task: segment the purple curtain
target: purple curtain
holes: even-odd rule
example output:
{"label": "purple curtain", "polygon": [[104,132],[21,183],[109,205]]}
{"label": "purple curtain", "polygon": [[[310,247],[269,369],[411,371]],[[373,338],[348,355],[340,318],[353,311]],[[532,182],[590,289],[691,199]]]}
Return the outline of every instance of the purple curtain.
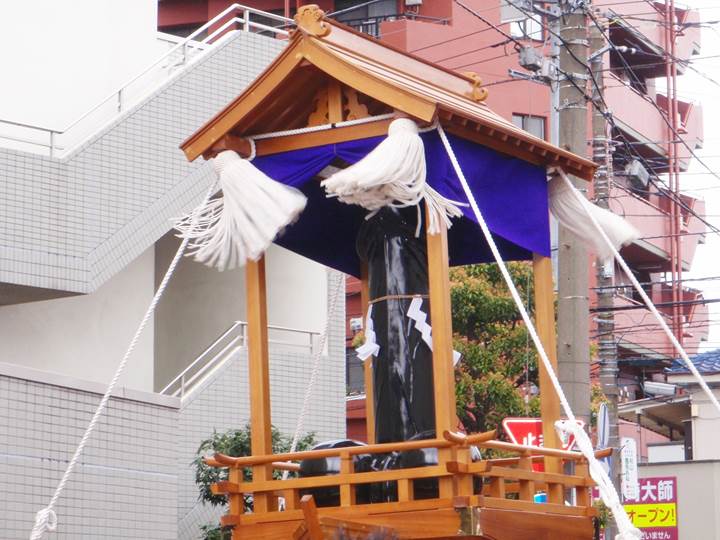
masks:
{"label": "purple curtain", "polygon": [[[301,189],[308,198],[308,205],[296,223],[289,227],[276,243],[309,258],[352,275],[359,276],[360,261],[355,250],[355,240],[368,212],[360,207],[341,203],[325,196],[325,192],[313,178],[336,159],[353,164],[373,149],[385,137],[375,137],[293,151],[256,158],[255,165],[275,180]],[[530,260],[533,253],[549,256],[550,246],[546,175],[545,169],[449,134],[449,139],[473,193],[505,260]],[[470,208],[463,207],[464,218],[455,220],[448,236],[451,266],[492,261],[492,256]],[[424,141],[429,184],[446,198],[461,202],[468,202],[437,132],[431,131],[421,135]]]}

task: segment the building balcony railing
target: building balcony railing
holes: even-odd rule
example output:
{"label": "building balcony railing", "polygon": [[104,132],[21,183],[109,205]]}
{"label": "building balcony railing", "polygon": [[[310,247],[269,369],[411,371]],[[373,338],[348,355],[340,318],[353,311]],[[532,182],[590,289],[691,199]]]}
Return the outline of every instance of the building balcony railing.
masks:
{"label": "building balcony railing", "polygon": [[[671,223],[670,209],[671,199],[666,194],[656,191],[649,191],[654,188],[650,185],[642,197],[615,186],[611,191],[610,208],[616,213],[626,218],[640,233],[640,238],[631,245],[623,248],[623,254],[631,264],[653,272],[670,271],[671,238],[669,234]],[[704,242],[705,225],[698,216],[704,216],[705,202],[685,195],[680,195],[683,206],[681,210],[682,257],[684,269],[690,269],[698,244]]]}
{"label": "building balcony railing", "polygon": [[[678,356],[671,342],[650,311],[636,298],[619,294],[614,298],[615,318],[614,335],[620,349],[620,356],[628,358],[643,358],[662,360],[670,360]],[[683,288],[681,297],[683,321],[683,346],[690,356],[697,353],[702,341],[707,339],[709,329],[708,306],[701,303],[691,303],[702,299],[702,293],[694,289]],[[671,287],[666,284],[656,284],[647,289],[653,302],[659,304],[658,310],[663,314],[666,323],[671,327],[672,299]],[[631,295],[629,286],[626,294]],[[663,365],[656,365],[659,370]],[[621,293],[626,291],[620,288]]]}
{"label": "building balcony railing", "polygon": [[[667,153],[668,125],[665,119],[665,112],[667,108],[667,97],[659,94],[654,97],[643,94],[630,86],[614,74],[607,74],[605,82],[605,99],[613,113],[615,124],[622,133],[615,135],[621,139],[620,151],[630,153],[624,147],[624,142],[632,145],[634,152],[643,157],[652,167],[656,174],[667,172],[668,168]],[[679,107],[677,136],[682,138],[682,142],[676,145],[678,153],[678,164],[681,171],[687,170],[692,156],[691,151],[702,146],[703,131],[702,108],[696,104],[678,101]]]}
{"label": "building balcony railing", "polygon": [[[623,61],[639,71],[647,78],[665,77],[664,52],[666,47],[665,38],[665,2],[630,2],[620,3],[614,0],[600,0],[594,4],[605,13],[610,22],[609,28],[612,40],[615,45],[622,45],[634,48],[634,54],[623,54]],[[675,56],[682,60],[687,60],[694,54],[699,52],[701,43],[700,16],[697,10],[681,8],[675,5],[675,20],[679,30],[675,43]],[[678,64],[681,73],[683,66]]]}
{"label": "building balcony railing", "polygon": [[410,12],[379,16],[360,18],[342,19],[341,22],[352,27],[359,31],[370,35],[377,38],[381,38],[381,24],[384,22],[407,20],[417,21],[445,25],[449,23],[447,19],[425,16]]}

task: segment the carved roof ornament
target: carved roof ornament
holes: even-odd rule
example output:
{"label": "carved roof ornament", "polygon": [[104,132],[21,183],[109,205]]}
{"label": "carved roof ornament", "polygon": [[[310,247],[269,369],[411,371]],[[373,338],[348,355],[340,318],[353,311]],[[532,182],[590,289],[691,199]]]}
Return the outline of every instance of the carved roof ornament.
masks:
{"label": "carved roof ornament", "polygon": [[482,102],[486,100],[489,94],[488,90],[486,88],[482,88],[482,80],[478,74],[474,72],[462,72],[463,75],[472,79],[472,89],[469,93],[468,96],[472,99],[477,102]]}
{"label": "carved roof ornament", "polygon": [[331,26],[324,22],[325,12],[321,10],[317,4],[309,4],[299,8],[295,16],[295,21],[298,27],[305,32],[310,35],[318,37],[323,37],[328,35],[331,31]]}

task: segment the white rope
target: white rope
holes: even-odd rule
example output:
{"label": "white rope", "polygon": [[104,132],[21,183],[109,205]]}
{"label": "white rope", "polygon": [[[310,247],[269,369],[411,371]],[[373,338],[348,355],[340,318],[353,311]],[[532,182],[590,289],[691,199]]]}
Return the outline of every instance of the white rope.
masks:
{"label": "white rope", "polygon": [[[686,352],[657,309],[633,273],[603,229],[597,221],[592,213],[588,212],[592,222],[599,233],[611,250],[615,258],[628,277],[648,308],[655,317],[688,368],[715,407],[720,413],[720,404],[717,399],[696,367],[691,361]],[[565,182],[572,190],[576,197],[583,197],[574,187],[564,171],[556,168],[555,171],[558,172]]]}
{"label": "white rope", "polygon": [[[325,325],[313,357],[313,365],[310,378],[306,387],[302,405],[289,451],[291,453],[295,452],[304,426],[305,419],[308,413],[311,395],[319,372],[321,356],[326,344],[330,326],[330,322],[334,316],[339,298],[345,289],[345,284],[344,275],[340,274],[335,287],[331,293]],[[283,481],[288,478],[289,470],[284,470],[282,476]]]}
{"label": "white rope", "polygon": [[[185,238],[178,249],[141,322],[138,327],[129,345],[92,418],[49,503],[46,507],[37,512],[34,525],[30,535],[30,540],[40,540],[46,531],[55,531],[57,527],[57,518],[54,508],[77,464],[89,439],[106,407],[114,389],[129,359],[132,354],[143,331],[150,320],[188,244],[190,238]],[[215,182],[208,191],[202,203],[206,204],[217,186]]]}
{"label": "white rope", "polygon": [[490,231],[484,219],[452,148],[441,125],[438,125],[438,131],[447,153],[482,231],[526,326],[557,395],[568,421],[556,423],[556,428],[571,431],[575,436],[578,446],[588,462],[591,476],[598,485],[602,499],[612,512],[618,526],[619,533],[615,540],[639,540],[643,534],[634,527],[623,507],[611,481],[603,467],[595,457],[591,441],[584,429],[578,429],[576,419],[559,382],[552,365],[517,289],[514,284]]}

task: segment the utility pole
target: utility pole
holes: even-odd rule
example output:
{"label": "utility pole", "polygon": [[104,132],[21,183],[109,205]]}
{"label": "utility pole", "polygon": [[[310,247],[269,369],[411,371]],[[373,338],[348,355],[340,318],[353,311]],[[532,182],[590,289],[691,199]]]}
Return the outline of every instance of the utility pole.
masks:
{"label": "utility pole", "polygon": [[[588,252],[573,233],[560,226],[558,240],[558,371],[559,378],[574,412],[589,425],[590,409],[589,320],[589,281]],[[560,19],[561,46],[559,53],[559,142],[561,147],[580,155],[587,155],[587,115],[586,92],[588,76],[587,60],[589,47],[587,21],[583,3],[564,0],[559,3],[564,15]],[[574,185],[583,192],[587,191],[586,182],[571,176]]]}
{"label": "utility pole", "polygon": [[[621,493],[620,486],[618,408],[618,379],[617,346],[614,336],[613,294],[614,288],[614,260],[604,261],[598,258],[596,262],[597,294],[597,305],[599,310],[608,309],[608,311],[599,311],[596,315],[598,334],[598,354],[600,362],[600,382],[607,401],[609,430],[608,447],[614,449],[611,460],[610,477],[617,492]],[[606,115],[610,112],[606,110],[603,96],[604,90],[603,59],[609,48],[600,29],[591,23],[590,30],[592,93],[592,101],[589,105],[592,111],[592,137],[593,159],[598,166],[593,181],[595,200],[598,206],[609,210],[610,188],[612,184],[613,168],[610,149],[609,128]],[[617,533],[614,521],[610,520],[605,527],[605,538],[614,538]]]}

